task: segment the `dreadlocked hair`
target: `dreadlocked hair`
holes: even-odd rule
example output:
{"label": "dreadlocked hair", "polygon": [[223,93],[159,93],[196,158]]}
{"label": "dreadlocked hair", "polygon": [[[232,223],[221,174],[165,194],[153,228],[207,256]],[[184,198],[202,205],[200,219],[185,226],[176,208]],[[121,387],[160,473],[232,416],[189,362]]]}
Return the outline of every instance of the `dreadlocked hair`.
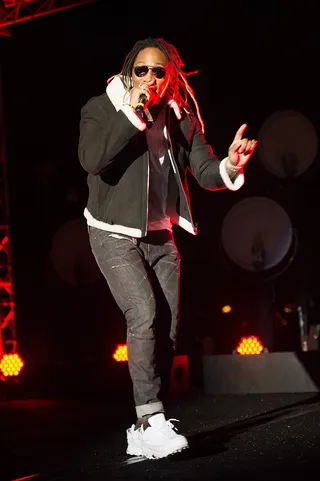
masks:
{"label": "dreadlocked hair", "polygon": [[[193,90],[187,80],[187,76],[198,73],[197,71],[186,73],[182,70],[184,64],[176,48],[171,44],[161,38],[148,38],[137,41],[126,57],[120,75],[124,83],[125,88],[128,92],[131,88],[131,80],[132,72],[135,60],[139,52],[146,48],[156,48],[163,52],[169,64],[169,83],[167,87],[167,91],[172,98],[177,104],[179,108],[184,110],[188,115],[190,112],[190,107],[188,101],[188,96],[190,96],[196,108],[197,116],[201,126],[202,133],[204,133],[204,123],[201,116],[199,107]],[[108,83],[116,76],[114,75],[106,81]]]}

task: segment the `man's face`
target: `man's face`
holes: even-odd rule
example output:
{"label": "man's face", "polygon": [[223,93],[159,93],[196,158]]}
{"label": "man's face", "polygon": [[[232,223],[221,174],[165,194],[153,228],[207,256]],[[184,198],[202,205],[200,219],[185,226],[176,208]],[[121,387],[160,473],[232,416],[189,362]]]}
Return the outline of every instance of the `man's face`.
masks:
{"label": "man's face", "polygon": [[135,60],[132,75],[133,87],[140,87],[144,84],[146,84],[151,95],[150,100],[150,105],[154,105],[158,103],[162,97],[167,87],[169,79],[169,74],[167,62],[165,55],[159,49],[151,47],[153,48],[146,48],[140,51]]}

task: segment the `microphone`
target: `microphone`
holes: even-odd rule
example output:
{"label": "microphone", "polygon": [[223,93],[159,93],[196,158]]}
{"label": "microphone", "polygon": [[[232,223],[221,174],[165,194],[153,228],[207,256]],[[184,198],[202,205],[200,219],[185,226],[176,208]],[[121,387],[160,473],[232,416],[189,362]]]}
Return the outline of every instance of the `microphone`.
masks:
{"label": "microphone", "polygon": [[145,104],[148,99],[148,97],[144,94],[142,93],[139,98],[138,102],[135,108],[135,112],[138,114],[141,114],[143,112]]}

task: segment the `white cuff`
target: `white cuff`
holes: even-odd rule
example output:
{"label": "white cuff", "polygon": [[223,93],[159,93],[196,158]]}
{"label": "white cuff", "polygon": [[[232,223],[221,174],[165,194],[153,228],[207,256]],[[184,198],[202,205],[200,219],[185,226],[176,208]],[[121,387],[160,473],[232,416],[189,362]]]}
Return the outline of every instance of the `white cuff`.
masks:
{"label": "white cuff", "polygon": [[161,401],[140,405],[135,407],[137,416],[137,418],[141,418],[146,415],[152,415],[160,412],[164,412],[164,407]]}
{"label": "white cuff", "polygon": [[145,130],[146,128],[146,123],[142,121],[139,117],[132,109],[129,105],[124,105],[120,108],[133,125],[141,131]]}
{"label": "white cuff", "polygon": [[235,191],[241,188],[244,183],[244,176],[243,169],[239,169],[239,171],[234,178],[235,179],[231,179],[226,169],[226,162],[228,158],[226,156],[220,163],[219,168],[220,174],[225,185],[229,190]]}

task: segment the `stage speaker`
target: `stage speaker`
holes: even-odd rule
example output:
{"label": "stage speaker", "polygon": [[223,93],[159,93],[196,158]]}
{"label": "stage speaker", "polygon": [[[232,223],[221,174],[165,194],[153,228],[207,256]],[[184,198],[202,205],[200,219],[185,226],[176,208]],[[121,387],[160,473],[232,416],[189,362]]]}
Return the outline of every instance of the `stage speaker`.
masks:
{"label": "stage speaker", "polygon": [[252,196],[244,199],[235,204],[227,214],[222,225],[221,240],[224,253],[229,260],[234,269],[242,278],[264,280],[277,277],[287,268],[294,258],[296,247],[295,233],[289,216],[285,209],[273,199],[261,196]]}
{"label": "stage speaker", "polygon": [[300,176],[310,169],[316,158],[318,150],[318,136],[315,128],[310,120],[299,112],[288,110],[276,112],[268,118],[263,124],[258,134],[258,145],[257,152],[264,167],[272,174],[277,177],[284,179],[295,178]]}

